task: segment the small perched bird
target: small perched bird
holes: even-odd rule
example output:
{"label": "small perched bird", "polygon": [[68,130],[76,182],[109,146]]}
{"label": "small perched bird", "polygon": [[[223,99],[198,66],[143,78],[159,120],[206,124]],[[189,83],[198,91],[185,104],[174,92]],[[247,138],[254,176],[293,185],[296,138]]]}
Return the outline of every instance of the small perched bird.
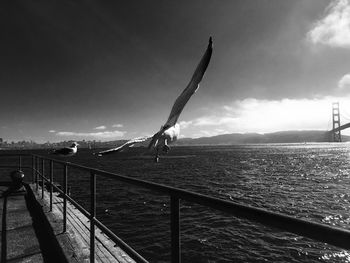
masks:
{"label": "small perched bird", "polygon": [[52,153],[56,155],[67,157],[75,155],[77,153],[77,149],[78,143],[75,142],[74,141],[70,147],[66,147],[59,149],[53,151]]}
{"label": "small perched bird", "polygon": [[134,146],[137,143],[141,143],[149,140],[148,149],[154,148],[156,152],[155,161],[158,162],[159,158],[159,151],[161,150],[166,153],[170,150],[170,147],[167,145],[177,140],[180,133],[180,126],[177,122],[180,115],[185,106],[193,94],[198,90],[200,81],[201,81],[207,68],[211,58],[213,46],[212,43],[212,38],[210,37],[208,46],[192,77],[188,85],[187,86],[176,100],[173,106],[167,121],[166,122],[157,133],[150,137],[146,137],[136,138],[128,141],[122,145],[118,147],[111,149],[103,151],[97,153],[98,157],[103,155],[121,151],[126,148]]}

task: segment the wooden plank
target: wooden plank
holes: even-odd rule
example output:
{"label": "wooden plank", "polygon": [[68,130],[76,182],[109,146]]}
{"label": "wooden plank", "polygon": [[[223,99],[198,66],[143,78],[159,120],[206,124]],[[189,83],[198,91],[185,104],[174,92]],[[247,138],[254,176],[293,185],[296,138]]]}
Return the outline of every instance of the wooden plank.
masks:
{"label": "wooden plank", "polygon": [[[69,240],[61,241],[67,250],[74,254],[77,258],[86,262],[89,258],[90,246],[89,248],[90,238],[90,234],[89,230],[90,224],[89,219],[71,204],[67,201],[67,237]],[[109,238],[104,234],[102,233],[100,229],[96,227],[95,236],[95,262],[105,262],[134,263],[135,261],[129,256]],[[58,197],[58,193],[53,193],[53,211],[49,213],[49,193],[45,190],[44,199],[41,199],[41,190],[40,185],[38,191],[35,194],[35,185],[30,185],[37,198],[42,204],[46,214],[54,226],[55,232],[62,232],[62,223],[63,217],[62,213],[63,209],[63,198]]]}

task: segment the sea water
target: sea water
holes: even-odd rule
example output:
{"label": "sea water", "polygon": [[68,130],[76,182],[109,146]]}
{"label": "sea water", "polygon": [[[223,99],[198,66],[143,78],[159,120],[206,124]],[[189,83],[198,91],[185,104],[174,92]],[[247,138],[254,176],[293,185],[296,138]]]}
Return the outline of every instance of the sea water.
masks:
{"label": "sea water", "polygon": [[[133,149],[127,152],[98,157],[91,154],[92,150],[79,150],[77,156],[70,158],[70,162],[77,163],[112,172],[183,189],[239,203],[257,207],[328,225],[349,229],[350,217],[350,145],[342,143],[332,144],[295,144],[176,147],[172,148],[168,156],[155,163],[151,156],[143,154],[143,149]],[[188,202],[180,201],[182,262],[350,262],[350,252],[332,246],[235,217],[221,212]],[[97,217],[127,243],[151,262],[170,262],[170,220],[169,197],[145,189],[98,176],[97,181]],[[89,175],[76,169],[70,169],[68,182],[72,197],[78,199],[89,210]],[[62,180],[57,166],[55,180]]]}

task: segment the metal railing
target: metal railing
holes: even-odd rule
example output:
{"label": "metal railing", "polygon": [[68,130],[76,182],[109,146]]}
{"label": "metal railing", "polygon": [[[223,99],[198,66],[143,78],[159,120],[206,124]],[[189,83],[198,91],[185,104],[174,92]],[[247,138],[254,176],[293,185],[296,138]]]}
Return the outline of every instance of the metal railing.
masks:
{"label": "metal railing", "polygon": [[[32,154],[23,155],[10,155],[8,154],[0,156],[18,156],[18,166],[10,166],[13,167],[22,168],[22,156],[32,156],[32,166],[27,168],[31,168],[33,180],[38,191],[39,177],[41,177],[42,197],[44,194],[44,182],[49,183],[50,201],[50,210],[52,210],[52,192],[53,188],[62,194],[63,198],[63,230],[66,231],[67,215],[67,200],[71,202],[79,211],[90,219],[90,262],[94,262],[95,256],[95,227],[99,227],[101,231],[105,234],[125,251],[130,256],[137,262],[148,262],[96,218],[96,176],[98,175],[133,185],[143,187],[161,193],[165,194],[170,197],[170,218],[171,240],[171,262],[181,262],[180,231],[180,201],[184,200],[225,212],[234,216],[260,223],[266,226],[273,227],[302,236],[306,237],[345,249],[350,249],[350,231],[322,224],[300,219],[290,216],[268,211],[263,209],[240,204],[176,188],[150,182],[104,171],[84,166]],[[67,187],[68,167],[75,168],[90,172],[90,199],[91,203],[90,212],[85,209],[67,194]],[[53,166],[54,162],[63,166],[63,190],[54,185],[53,180]],[[45,177],[45,161],[50,163],[49,179]]]}

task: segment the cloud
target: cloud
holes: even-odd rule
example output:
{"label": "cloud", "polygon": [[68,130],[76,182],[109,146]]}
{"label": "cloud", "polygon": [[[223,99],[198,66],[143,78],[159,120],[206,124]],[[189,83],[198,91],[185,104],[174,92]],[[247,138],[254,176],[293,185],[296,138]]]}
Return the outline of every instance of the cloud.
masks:
{"label": "cloud", "polygon": [[215,126],[219,125],[228,124],[236,121],[236,118],[229,116],[225,116],[221,117],[214,115],[212,116],[206,116],[200,117],[190,121],[182,121],[179,123],[181,128],[181,129],[185,129],[191,126]]}
{"label": "cloud", "polygon": [[339,98],[333,97],[327,97],[318,99],[293,99],[271,100],[260,100],[253,98],[238,100],[226,105],[213,108],[204,116],[187,121],[180,122],[186,126],[185,133],[187,137],[211,136],[226,133],[264,133],[288,130],[327,130],[331,129],[330,124],[332,102],[339,101],[341,105],[341,108],[345,108],[350,98],[348,97]]}
{"label": "cloud", "polygon": [[122,131],[119,131],[115,130],[117,131],[112,131],[94,132],[89,133],[87,132],[71,132],[63,131],[55,133],[59,136],[72,137],[79,137],[86,138],[91,137],[101,139],[111,139],[120,137],[124,136],[126,132]]}
{"label": "cloud", "polygon": [[95,127],[94,129],[98,130],[102,130],[106,129],[106,126],[102,125],[102,126]]}
{"label": "cloud", "polygon": [[112,127],[117,128],[122,128],[123,126],[123,124],[113,124]]}
{"label": "cloud", "polygon": [[53,130],[49,130],[49,133],[55,133],[57,131]]}
{"label": "cloud", "polygon": [[181,129],[185,129],[191,125],[192,125],[193,122],[191,121],[183,121],[179,122],[179,124]]}
{"label": "cloud", "polygon": [[232,115],[236,117],[228,121],[226,125],[231,125],[237,132],[258,132],[263,133],[284,130],[306,130],[310,129],[321,130],[326,130],[328,129],[327,125],[331,111],[331,103],[333,100],[329,98],[325,98],[321,99],[293,99],[271,100],[267,100],[247,99],[235,102],[233,111],[226,111],[228,116]]}
{"label": "cloud", "polygon": [[[224,116],[212,115],[208,115],[210,116],[205,116],[194,119],[190,121],[184,122],[186,123],[185,127],[181,126],[182,121],[180,124],[181,128],[192,128],[192,129],[197,127],[201,128],[202,127],[207,127],[209,131],[210,130],[214,129],[216,127],[229,126],[233,126],[239,123],[239,119],[228,116],[222,117]],[[204,134],[206,133],[201,132]]]}
{"label": "cloud", "polygon": [[343,90],[345,89],[349,89],[350,92],[350,74],[347,74],[345,75],[339,80],[338,85],[339,89]]}
{"label": "cloud", "polygon": [[223,125],[233,123],[237,121],[237,118],[230,116],[208,116],[206,117],[202,117],[198,118],[192,122],[194,126],[212,126]]}
{"label": "cloud", "polygon": [[327,8],[325,16],[314,24],[313,28],[307,33],[307,39],[314,44],[322,44],[334,47],[345,47],[350,48],[350,0],[333,0]]}

